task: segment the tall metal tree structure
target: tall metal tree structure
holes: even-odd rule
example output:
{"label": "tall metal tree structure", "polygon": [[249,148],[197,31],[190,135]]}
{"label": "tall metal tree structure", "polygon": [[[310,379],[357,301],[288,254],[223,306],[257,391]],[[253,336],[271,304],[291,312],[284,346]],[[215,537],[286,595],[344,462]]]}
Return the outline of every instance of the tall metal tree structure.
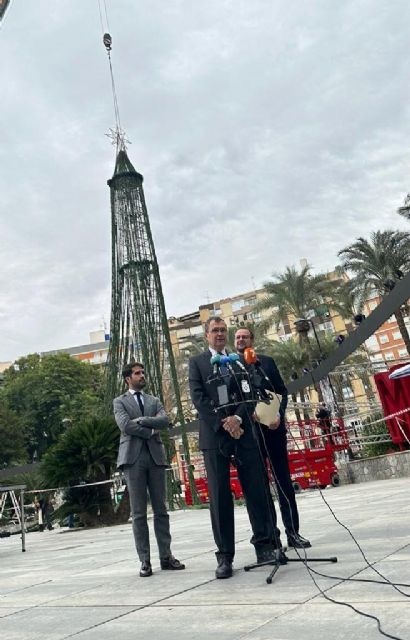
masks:
{"label": "tall metal tree structure", "polygon": [[[122,386],[121,371],[124,364],[134,361],[143,362],[151,393],[164,401],[164,370],[168,372],[166,383],[173,389],[176,406],[176,418],[181,426],[185,458],[190,474],[191,493],[196,496],[195,486],[190,461],[189,448],[173,353],[171,343],[159,271],[143,189],[143,176],[135,170],[122,143],[117,153],[114,175],[108,182],[111,193],[112,261],[112,295],[109,351],[106,372],[107,376],[106,393],[107,404],[111,405],[113,398],[120,393]],[[169,458],[173,452],[172,443],[168,437],[166,443]],[[171,485],[167,494],[170,500],[175,493]]]}
{"label": "tall metal tree structure", "polygon": [[[109,58],[117,128],[112,132],[117,149],[116,162],[113,176],[108,182],[111,194],[112,262],[112,294],[109,350],[106,371],[106,407],[110,412],[113,398],[121,392],[123,385],[121,371],[125,363],[136,361],[143,362],[150,392],[164,401],[164,381],[173,392],[177,421],[181,427],[184,452],[189,475],[190,487],[194,501],[199,502],[195,486],[192,467],[190,463],[189,446],[166,313],[159,271],[142,184],[143,176],[135,170],[126,152],[125,137],[121,129],[110,54],[112,42],[110,34],[104,33],[103,40]],[[168,502],[172,509],[178,492],[170,472],[168,486]],[[165,435],[165,443],[170,463],[174,449],[173,441]]]}

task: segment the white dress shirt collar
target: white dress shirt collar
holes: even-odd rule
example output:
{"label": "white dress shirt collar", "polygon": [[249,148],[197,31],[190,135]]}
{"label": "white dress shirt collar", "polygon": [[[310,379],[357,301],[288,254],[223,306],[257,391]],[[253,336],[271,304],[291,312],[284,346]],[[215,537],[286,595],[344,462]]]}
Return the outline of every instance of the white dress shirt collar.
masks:
{"label": "white dress shirt collar", "polygon": [[216,356],[214,355],[218,354],[228,355],[226,348],[220,351],[218,351],[209,346],[209,351],[210,351],[212,356]]}

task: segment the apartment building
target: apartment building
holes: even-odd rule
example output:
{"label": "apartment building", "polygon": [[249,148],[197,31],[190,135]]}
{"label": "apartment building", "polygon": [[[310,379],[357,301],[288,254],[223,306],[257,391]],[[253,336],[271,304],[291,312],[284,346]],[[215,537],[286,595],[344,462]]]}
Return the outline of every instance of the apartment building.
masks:
{"label": "apartment building", "polygon": [[[394,361],[409,357],[408,353],[396,320],[395,316],[391,316],[385,323],[378,328],[374,334],[365,343],[372,361]],[[369,315],[381,301],[381,297],[376,293],[364,303],[364,314]],[[406,314],[404,318],[407,329],[410,333],[410,319]]]}
{"label": "apartment building", "polygon": [[104,329],[90,332],[89,337],[90,339],[89,343],[73,347],[59,349],[40,353],[41,356],[50,355],[55,355],[61,353],[66,353],[75,359],[95,365],[100,365],[105,364],[108,355],[109,343],[109,335],[106,334]]}

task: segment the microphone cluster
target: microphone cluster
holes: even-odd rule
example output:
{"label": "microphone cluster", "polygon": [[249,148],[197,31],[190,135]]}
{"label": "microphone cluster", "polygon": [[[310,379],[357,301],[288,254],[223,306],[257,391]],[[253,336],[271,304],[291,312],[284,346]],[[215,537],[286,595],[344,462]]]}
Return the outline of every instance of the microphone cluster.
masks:
{"label": "microphone cluster", "polygon": [[[256,354],[253,348],[246,348],[243,354],[245,365],[241,361],[239,354],[235,353],[225,354],[216,354],[211,358],[210,362],[213,368],[212,380],[218,381],[225,386],[226,392],[222,396],[222,389],[217,390],[220,398],[220,405],[225,404],[229,401],[221,401],[223,396],[224,399],[228,397],[228,385],[232,401],[237,402],[263,401],[269,403],[271,396],[267,390],[270,389],[270,381],[264,373]],[[230,384],[233,377],[235,384]],[[225,371],[220,371],[223,367]]]}
{"label": "microphone cluster", "polygon": [[211,359],[210,362],[213,367],[213,371],[214,375],[217,375],[219,369],[223,366],[227,368],[233,374],[232,365],[234,363],[240,367],[242,371],[246,371],[245,367],[244,367],[240,361],[240,356],[236,353],[224,354],[220,354],[216,353]]}

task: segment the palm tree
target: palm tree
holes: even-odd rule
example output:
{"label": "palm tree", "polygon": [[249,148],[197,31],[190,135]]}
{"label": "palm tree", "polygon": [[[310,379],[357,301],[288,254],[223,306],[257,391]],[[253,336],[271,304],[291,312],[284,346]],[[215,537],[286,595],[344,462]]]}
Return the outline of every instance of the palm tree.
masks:
{"label": "palm tree", "polygon": [[339,314],[345,321],[352,322],[357,314],[361,313],[364,301],[358,293],[354,285],[351,280],[346,281],[342,279],[335,285],[332,295],[332,300],[331,304],[332,310]]}
{"label": "palm tree", "polygon": [[[395,280],[410,269],[410,234],[406,232],[387,230],[372,232],[370,241],[360,237],[355,242],[339,252],[344,268],[353,274],[352,285],[360,298],[364,300],[375,290],[379,295],[384,296],[394,287]],[[400,307],[394,313],[399,329],[408,352],[410,355],[410,338],[404,320],[403,312]]]}
{"label": "palm tree", "polygon": [[407,194],[404,201],[403,205],[397,209],[397,213],[398,213],[407,219],[410,220],[410,194]]}
{"label": "palm tree", "polygon": [[323,273],[312,277],[310,272],[311,267],[307,264],[299,273],[294,266],[286,268],[285,273],[273,274],[274,280],[263,283],[266,295],[255,307],[255,311],[272,310],[271,315],[266,321],[270,326],[288,322],[289,315],[298,318],[304,318],[308,312],[323,303],[323,299],[333,286]]}
{"label": "palm tree", "polygon": [[115,468],[120,433],[113,419],[93,417],[80,422],[75,423],[61,435],[56,444],[49,448],[43,458],[41,466],[42,475],[49,486],[72,486],[84,483],[87,485],[76,489],[75,493],[82,521],[91,524],[103,523],[108,524],[118,521],[126,521],[129,516],[129,505],[125,504],[119,513],[115,515],[110,492],[110,484],[102,484],[89,486],[90,483],[103,482],[110,479]]}
{"label": "palm tree", "polygon": [[[310,275],[311,266],[305,265],[300,272],[294,267],[287,267],[284,273],[274,275],[275,280],[263,283],[267,295],[256,306],[256,311],[271,309],[271,315],[261,323],[265,330],[270,326],[289,322],[289,317],[293,317],[301,322],[295,322],[296,329],[299,335],[300,344],[303,345],[308,355],[306,365],[309,369],[313,360],[313,348],[308,335],[312,321],[306,319],[312,311],[320,307],[325,302],[327,306],[331,306],[330,300],[336,283],[328,278],[326,274]],[[322,399],[320,385],[314,385],[320,400]]]}

